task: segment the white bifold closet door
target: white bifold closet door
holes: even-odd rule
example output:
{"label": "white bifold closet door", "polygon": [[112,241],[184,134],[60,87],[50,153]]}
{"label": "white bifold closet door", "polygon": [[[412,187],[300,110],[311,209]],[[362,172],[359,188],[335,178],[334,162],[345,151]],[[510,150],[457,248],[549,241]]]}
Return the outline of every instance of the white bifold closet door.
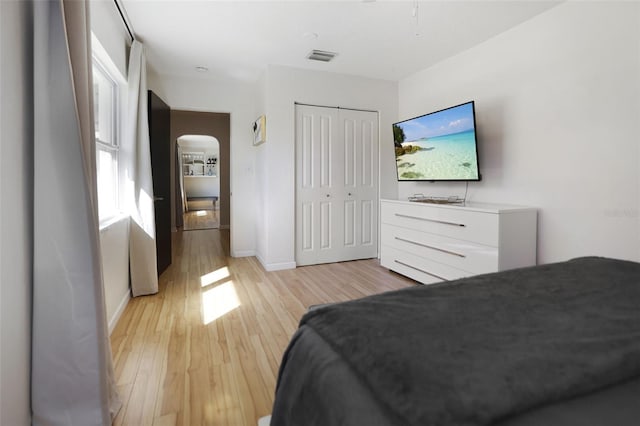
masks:
{"label": "white bifold closet door", "polygon": [[378,257],[378,116],[376,112],[301,105],[296,105],[296,262],[298,266]]}

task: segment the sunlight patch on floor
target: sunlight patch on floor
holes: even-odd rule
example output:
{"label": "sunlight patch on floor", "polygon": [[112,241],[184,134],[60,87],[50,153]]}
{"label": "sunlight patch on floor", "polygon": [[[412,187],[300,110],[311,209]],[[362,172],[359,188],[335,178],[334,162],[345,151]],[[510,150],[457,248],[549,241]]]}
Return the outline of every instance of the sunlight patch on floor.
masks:
{"label": "sunlight patch on floor", "polygon": [[220,285],[205,291],[202,294],[202,303],[203,323],[206,325],[214,321],[235,309],[238,308],[241,304],[232,280]]}
{"label": "sunlight patch on floor", "polygon": [[200,210],[196,212],[196,216],[201,217],[201,216],[205,216],[207,215],[207,211],[203,210]]}
{"label": "sunlight patch on floor", "polygon": [[228,278],[230,275],[228,268],[225,266],[207,274],[201,276],[201,287],[205,287]]}

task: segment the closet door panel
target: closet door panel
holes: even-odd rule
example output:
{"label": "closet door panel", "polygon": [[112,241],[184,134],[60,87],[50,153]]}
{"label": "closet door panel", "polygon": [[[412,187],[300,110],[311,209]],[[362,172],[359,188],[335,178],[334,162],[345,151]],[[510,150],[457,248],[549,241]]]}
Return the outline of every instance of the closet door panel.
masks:
{"label": "closet door panel", "polygon": [[378,201],[378,128],[376,113],[332,108],[296,105],[296,264],[305,265],[377,257]]}

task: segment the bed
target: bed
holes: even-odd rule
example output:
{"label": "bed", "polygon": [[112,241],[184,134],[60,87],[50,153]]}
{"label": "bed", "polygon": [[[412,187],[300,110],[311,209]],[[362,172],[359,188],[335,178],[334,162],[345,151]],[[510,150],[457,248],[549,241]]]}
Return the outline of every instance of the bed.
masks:
{"label": "bed", "polygon": [[640,263],[596,257],[586,257],[563,262],[478,276],[427,286],[419,286],[309,310],[304,316],[285,353],[281,364],[270,426],[355,426],[422,425],[576,426],[605,425],[628,426],[640,424]]}

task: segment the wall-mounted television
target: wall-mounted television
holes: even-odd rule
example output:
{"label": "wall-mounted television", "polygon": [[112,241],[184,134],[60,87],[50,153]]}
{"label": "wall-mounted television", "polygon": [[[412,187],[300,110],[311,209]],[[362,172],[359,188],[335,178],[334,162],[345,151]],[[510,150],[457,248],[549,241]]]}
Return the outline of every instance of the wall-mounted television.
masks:
{"label": "wall-mounted television", "polygon": [[393,130],[397,176],[399,181],[479,181],[481,177],[478,163],[474,100],[466,103],[444,109],[393,124]]}

